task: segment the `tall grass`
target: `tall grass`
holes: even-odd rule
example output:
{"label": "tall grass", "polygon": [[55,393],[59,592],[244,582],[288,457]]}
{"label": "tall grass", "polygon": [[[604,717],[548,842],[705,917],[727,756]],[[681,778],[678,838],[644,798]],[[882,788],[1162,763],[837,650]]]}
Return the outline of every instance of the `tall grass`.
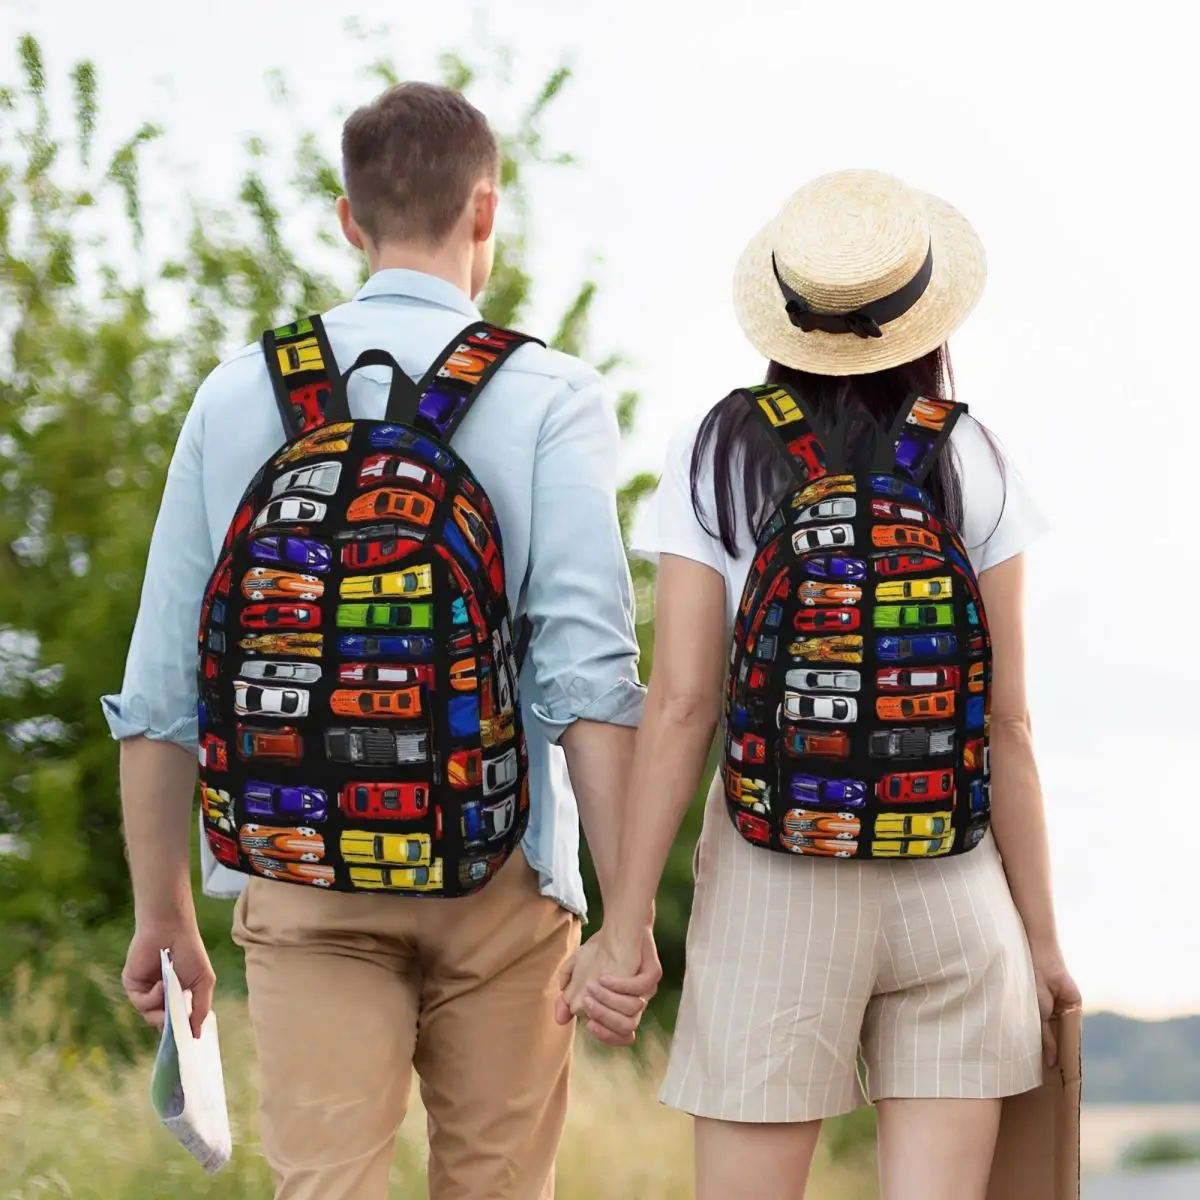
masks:
{"label": "tall grass", "polygon": [[[132,1064],[80,1046],[72,1036],[70,1001],[59,978],[34,981],[26,970],[18,973],[9,1012],[0,1020],[0,1197],[6,1200],[46,1200],[49,1196],[86,1200],[191,1200],[195,1198],[262,1200],[272,1195],[271,1175],[257,1148],[254,1052],[242,999],[223,995],[218,1001],[227,1090],[235,1138],[234,1160],[215,1178],[208,1178],[157,1123],[148,1104],[149,1049]],[[693,1195],[690,1118],[657,1104],[657,1088],[666,1058],[663,1040],[651,1036],[643,1057],[600,1051],[582,1036],[578,1049],[568,1124],[558,1161],[558,1200],[685,1200]],[[829,1147],[823,1148],[809,1196],[814,1200],[872,1200],[876,1195],[869,1155],[858,1148],[833,1163]],[[411,1111],[398,1140],[392,1176],[393,1196],[424,1196],[425,1136],[419,1095],[414,1091]]]}

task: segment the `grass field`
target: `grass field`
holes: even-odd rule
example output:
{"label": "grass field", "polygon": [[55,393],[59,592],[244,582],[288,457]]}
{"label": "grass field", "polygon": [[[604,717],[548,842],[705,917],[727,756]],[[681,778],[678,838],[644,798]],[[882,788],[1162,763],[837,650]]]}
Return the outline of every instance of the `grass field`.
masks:
{"label": "grass field", "polygon": [[[192,1200],[198,1198],[260,1200],[271,1197],[271,1176],[256,1147],[254,1054],[241,999],[218,997],[223,1058],[236,1146],[234,1160],[217,1177],[209,1179],[157,1124],[147,1100],[151,1052],[135,1064],[114,1064],[99,1050],[82,1050],[63,1039],[65,995],[52,984],[31,985],[19,982],[11,1012],[0,1021],[0,1196],[5,1200],[46,1200],[49,1196],[89,1200]],[[596,1051],[581,1037],[568,1124],[559,1159],[558,1200],[685,1200],[692,1195],[690,1118],[660,1106],[655,1098],[664,1063],[663,1042],[652,1039],[641,1062],[630,1055]],[[875,1200],[873,1166],[857,1135],[834,1126],[809,1191],[811,1200]],[[398,1144],[392,1179],[394,1197],[424,1196],[424,1118],[416,1094]]]}

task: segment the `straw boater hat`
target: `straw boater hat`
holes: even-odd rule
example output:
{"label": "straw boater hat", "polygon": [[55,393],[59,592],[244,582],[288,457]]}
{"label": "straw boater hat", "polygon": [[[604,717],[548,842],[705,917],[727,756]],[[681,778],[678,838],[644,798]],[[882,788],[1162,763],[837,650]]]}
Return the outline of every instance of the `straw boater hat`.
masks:
{"label": "straw boater hat", "polygon": [[942,344],[970,313],[982,293],[986,273],[985,256],[978,236],[960,213],[945,202],[912,189],[894,177],[876,171],[852,170],[821,176],[799,189],[745,250],[735,270],[734,303],[738,320],[751,343],[764,355],[788,367],[831,376],[847,376],[880,370],[917,359]]}

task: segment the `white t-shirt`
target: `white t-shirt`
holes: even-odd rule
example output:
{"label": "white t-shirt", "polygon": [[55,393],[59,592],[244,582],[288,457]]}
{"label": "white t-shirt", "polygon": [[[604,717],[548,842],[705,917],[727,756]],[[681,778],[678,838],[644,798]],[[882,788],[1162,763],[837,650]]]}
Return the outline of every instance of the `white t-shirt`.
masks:
{"label": "white t-shirt", "polygon": [[[977,574],[1025,550],[1049,526],[999,444],[994,447],[976,421],[966,414],[956,424],[944,453],[955,453],[963,494],[963,526],[959,531]],[[691,498],[690,464],[703,413],[687,422],[670,441],[659,488],[643,507],[632,536],[632,553],[655,562],[659,553],[669,553],[706,564],[725,576],[728,624],[732,624],[754,556],[754,536],[742,504],[736,470],[733,489],[738,517],[738,556],[729,556],[719,537],[709,533],[696,517]],[[698,481],[698,495],[709,529],[717,531],[711,448]]]}

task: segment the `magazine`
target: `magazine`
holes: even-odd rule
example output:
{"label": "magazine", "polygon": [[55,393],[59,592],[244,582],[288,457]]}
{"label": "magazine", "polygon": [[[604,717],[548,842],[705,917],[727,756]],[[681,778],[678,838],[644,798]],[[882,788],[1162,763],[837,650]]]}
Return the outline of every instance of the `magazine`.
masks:
{"label": "magazine", "polygon": [[232,1144],[221,1063],[215,1011],[208,1012],[198,1038],[192,1035],[189,1018],[190,993],[185,994],[172,966],[170,952],[163,949],[161,956],[164,991],[165,1022],[151,1080],[151,1103],[162,1122],[209,1174],[215,1174],[230,1160]]}

